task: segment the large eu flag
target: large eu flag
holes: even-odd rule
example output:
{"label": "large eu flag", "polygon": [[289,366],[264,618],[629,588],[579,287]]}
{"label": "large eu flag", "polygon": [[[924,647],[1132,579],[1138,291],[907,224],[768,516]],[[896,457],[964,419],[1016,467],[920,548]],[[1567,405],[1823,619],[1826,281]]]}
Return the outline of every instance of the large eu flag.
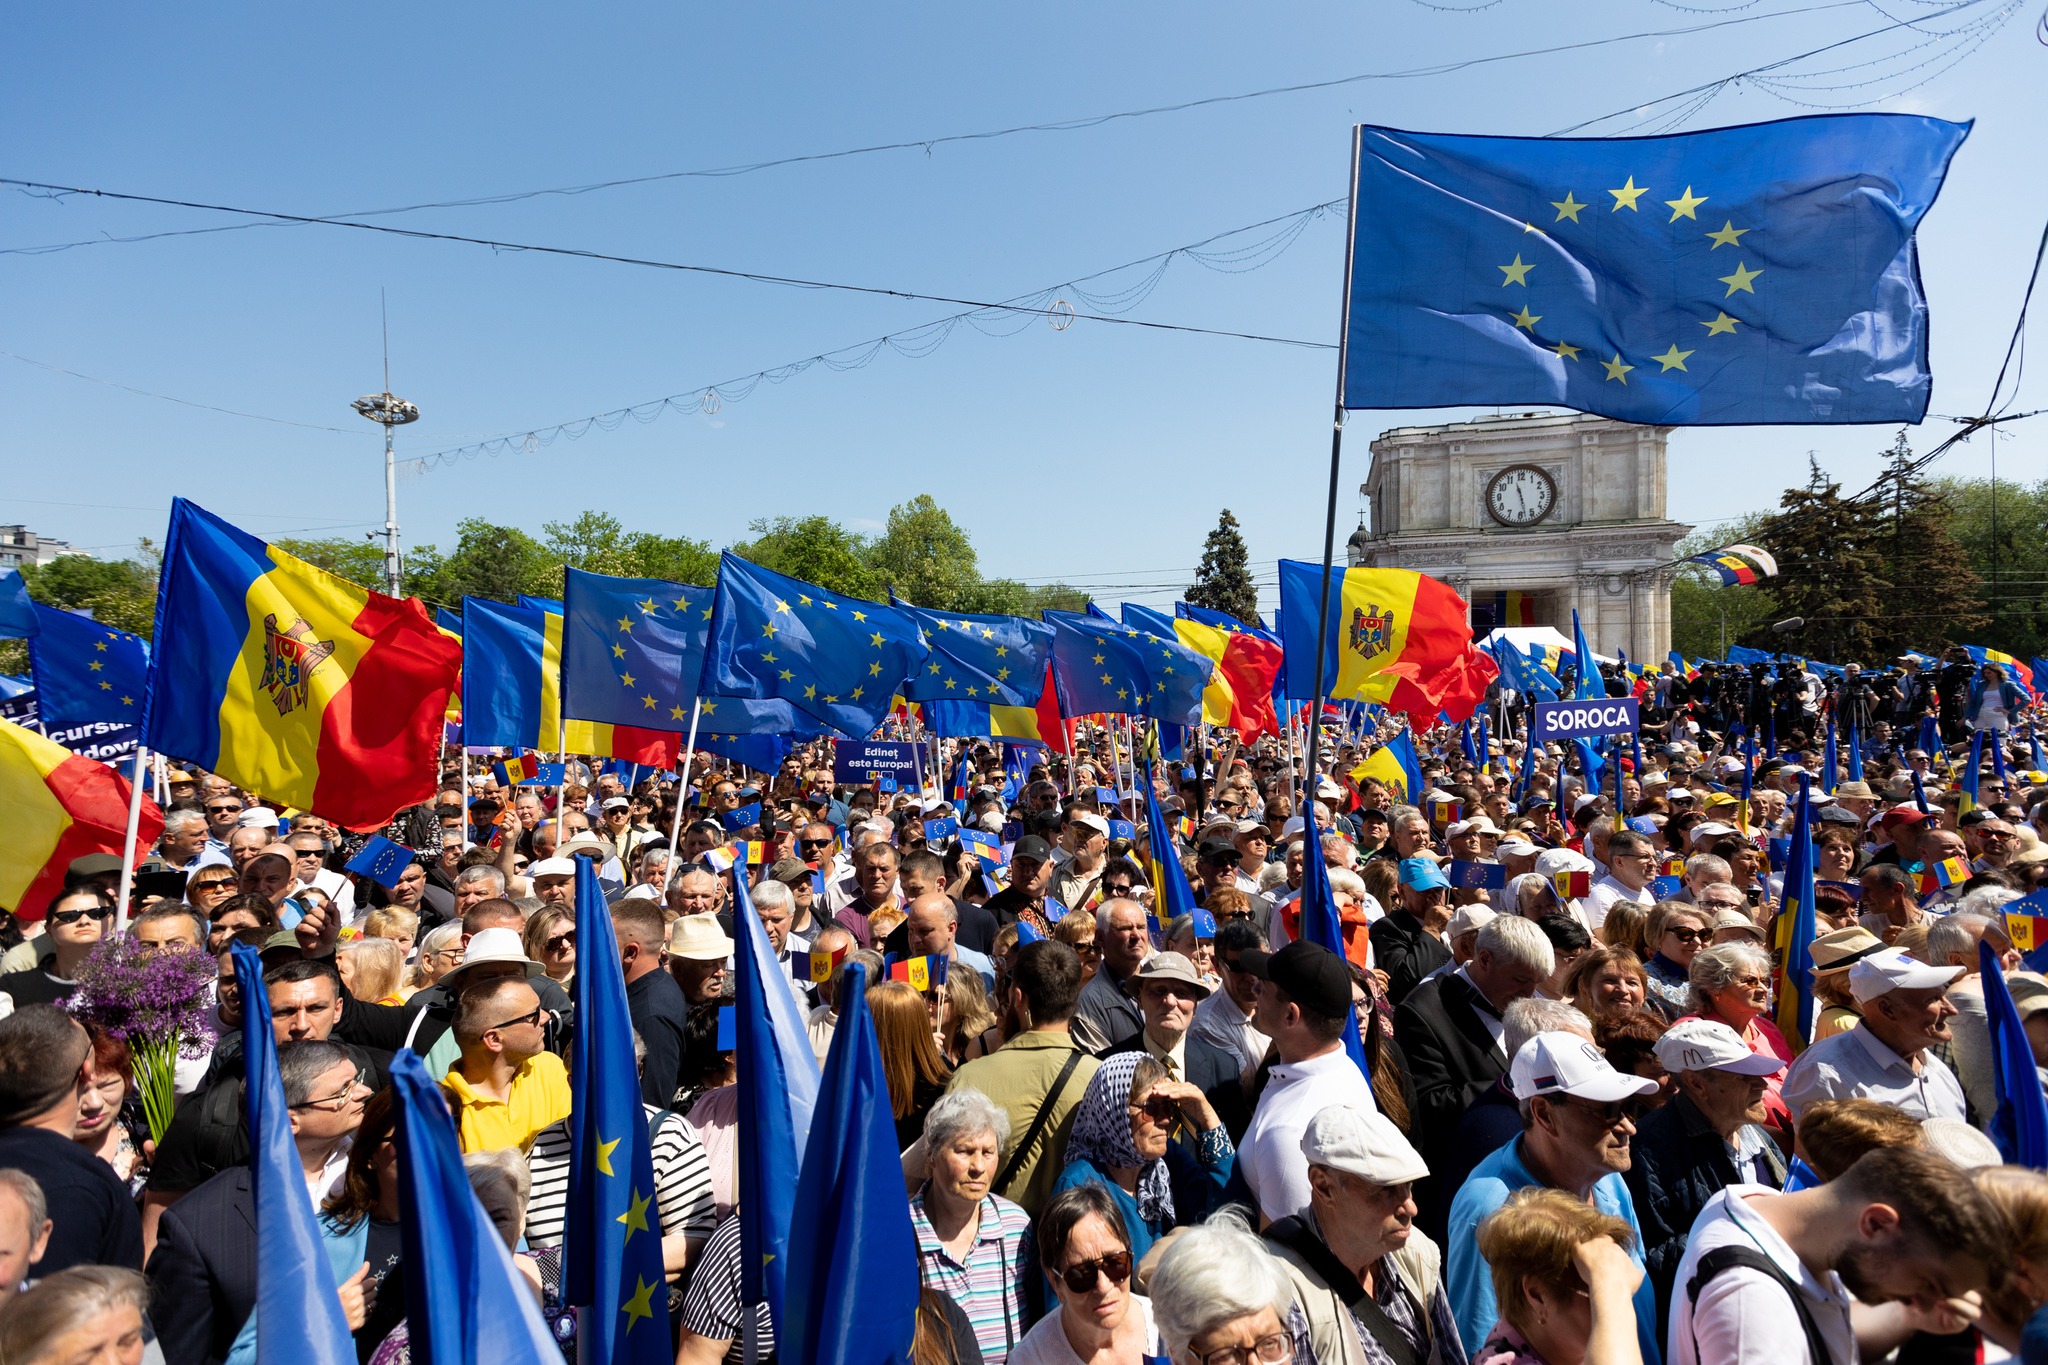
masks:
{"label": "large eu flag", "polygon": [[1918,422],[1928,405],[1927,311],[1913,239],[1969,126],[1911,115],[1854,114],[1808,117],[1660,137],[1613,139],[1507,138],[1421,134],[1370,126],[1359,128],[1344,400],[1347,409],[1550,403],[1642,424],[1776,424]]}
{"label": "large eu flag", "polygon": [[66,611],[35,603],[33,609],[41,629],[30,640],[29,651],[41,722],[48,728],[63,728],[98,723],[140,725],[148,683],[148,646],[141,637]]}
{"label": "large eu flag", "polygon": [[940,612],[917,608],[892,596],[890,603],[917,622],[931,651],[923,667],[905,681],[901,694],[911,701],[979,701],[990,706],[1035,707],[1045,686],[1053,629],[1045,623],[1014,616]]}
{"label": "large eu flag", "polygon": [[1168,723],[1193,727],[1202,720],[1202,695],[1213,667],[1184,647],[1174,646],[1105,615],[1047,611],[1043,618],[1054,627],[1053,676],[1062,715],[1077,716],[1100,712],[1147,715]]}

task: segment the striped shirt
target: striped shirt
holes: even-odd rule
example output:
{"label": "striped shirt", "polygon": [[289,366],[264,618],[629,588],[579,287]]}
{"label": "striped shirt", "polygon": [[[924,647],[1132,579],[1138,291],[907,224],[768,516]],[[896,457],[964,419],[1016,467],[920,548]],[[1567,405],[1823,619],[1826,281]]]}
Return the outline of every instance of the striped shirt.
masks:
{"label": "striped shirt", "polygon": [[924,1286],[945,1292],[956,1301],[972,1325],[985,1365],[1002,1365],[1024,1330],[1021,1288],[1032,1261],[1029,1214],[1018,1205],[991,1193],[983,1198],[979,1213],[979,1226],[964,1263],[957,1261],[940,1240],[927,1216],[922,1191],[911,1200],[910,1211],[919,1250],[920,1275]]}
{"label": "striped shirt", "polygon": [[[708,1237],[715,1225],[709,1162],[695,1129],[679,1117],[643,1104],[644,1113],[651,1122],[660,1113],[651,1153],[661,1230],[665,1236],[681,1231],[693,1237]],[[573,1140],[566,1119],[540,1131],[529,1154],[530,1190],[526,1236],[529,1247],[537,1248],[559,1246],[563,1239]]]}
{"label": "striped shirt", "polygon": [[[725,1357],[729,1362],[742,1359],[739,1335],[743,1312],[741,1301],[741,1220],[736,1214],[721,1221],[705,1245],[692,1271],[682,1311],[682,1325],[687,1331],[710,1340],[732,1342]],[[765,1362],[773,1359],[776,1345],[769,1308],[765,1303],[754,1306],[754,1328],[758,1359]]]}

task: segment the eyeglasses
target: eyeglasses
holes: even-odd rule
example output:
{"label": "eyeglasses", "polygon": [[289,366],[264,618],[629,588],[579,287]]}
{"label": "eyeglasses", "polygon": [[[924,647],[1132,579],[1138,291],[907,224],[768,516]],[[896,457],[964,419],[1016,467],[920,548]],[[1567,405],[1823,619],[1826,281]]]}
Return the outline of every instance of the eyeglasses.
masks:
{"label": "eyeglasses", "polygon": [[1161,1095],[1150,1095],[1142,1105],[1134,1104],[1129,1107],[1135,1113],[1142,1113],[1156,1122],[1164,1124],[1174,1122],[1179,1116],[1179,1106],[1171,1098]]}
{"label": "eyeglasses", "polygon": [[315,1108],[338,1113],[358,1091],[365,1091],[370,1088],[362,1071],[358,1069],[340,1092],[330,1096],[308,1100],[288,1107],[294,1110]]}
{"label": "eyeglasses", "polygon": [[305,860],[309,859],[318,860],[324,856],[323,850],[316,848],[315,849],[297,850],[293,853],[295,860]]}
{"label": "eyeglasses", "polygon": [[90,909],[68,910],[51,913],[48,917],[48,922],[52,925],[66,925],[87,919],[103,920],[112,918],[114,912],[111,907],[99,907]]}
{"label": "eyeglasses", "polygon": [[1614,1128],[1624,1121],[1634,1122],[1643,1111],[1642,1099],[1633,1097],[1615,1102],[1598,1103],[1569,1096],[1559,1096],[1570,1106],[1581,1110],[1597,1118],[1603,1128]]}
{"label": "eyeglasses", "polygon": [[1664,932],[1669,936],[1676,937],[1682,942],[1697,943],[1704,942],[1709,936],[1708,930],[1678,927],[1670,927]]}
{"label": "eyeglasses", "polygon": [[562,934],[549,937],[544,941],[543,946],[544,951],[550,953],[559,952],[566,948],[573,948],[576,943],[576,932],[572,930]]}
{"label": "eyeglasses", "polygon": [[1091,961],[1100,958],[1100,950],[1092,940],[1086,940],[1070,945],[1078,956]]}
{"label": "eyeglasses", "polygon": [[1289,1336],[1283,1333],[1258,1339],[1249,1349],[1241,1347],[1227,1347],[1195,1356],[1200,1365],[1264,1365],[1284,1365],[1293,1360],[1293,1343]]}
{"label": "eyeglasses", "polygon": [[207,813],[212,814],[239,814],[243,808],[240,804],[231,803],[218,805],[210,805],[206,807]]}
{"label": "eyeglasses", "polygon": [[530,1023],[538,1024],[544,1012],[544,1007],[538,1005],[533,1011],[527,1014],[509,1019],[486,1027],[483,1032],[508,1029],[514,1026]]}
{"label": "eyeglasses", "polygon": [[830,848],[835,841],[830,838],[816,840],[810,839],[799,839],[799,847],[808,850]]}
{"label": "eyeglasses", "polygon": [[1096,1288],[1098,1274],[1107,1278],[1112,1285],[1120,1285],[1128,1280],[1132,1266],[1131,1254],[1125,1249],[1067,1267],[1058,1272],[1070,1292],[1079,1295],[1093,1292]]}

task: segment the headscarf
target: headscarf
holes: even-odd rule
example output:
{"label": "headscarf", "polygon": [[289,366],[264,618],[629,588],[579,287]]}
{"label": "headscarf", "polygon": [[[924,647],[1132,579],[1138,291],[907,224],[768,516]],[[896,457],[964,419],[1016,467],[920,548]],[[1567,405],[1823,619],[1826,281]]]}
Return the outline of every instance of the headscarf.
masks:
{"label": "headscarf", "polygon": [[1085,1157],[1100,1168],[1139,1168],[1136,1197],[1140,1217],[1149,1224],[1172,1227],[1176,1218],[1168,1168],[1163,1159],[1147,1161],[1136,1150],[1129,1107],[1135,1070],[1147,1053],[1117,1053],[1103,1060],[1077,1108],[1067,1148],[1068,1161]]}

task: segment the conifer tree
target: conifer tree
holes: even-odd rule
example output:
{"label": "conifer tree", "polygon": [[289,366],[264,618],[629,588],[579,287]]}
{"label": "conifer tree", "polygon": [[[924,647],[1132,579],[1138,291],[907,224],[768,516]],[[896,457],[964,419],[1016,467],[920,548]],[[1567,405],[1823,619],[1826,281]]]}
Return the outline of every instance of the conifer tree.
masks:
{"label": "conifer tree", "polygon": [[1208,534],[1194,584],[1186,591],[1185,600],[1190,604],[1229,614],[1248,626],[1258,626],[1257,591],[1249,569],[1247,549],[1234,516],[1227,508],[1221,512],[1217,527]]}
{"label": "conifer tree", "polygon": [[1781,618],[1802,617],[1807,625],[1795,633],[1780,636],[1762,622],[1746,633],[1741,644],[1831,662],[1875,662],[1890,632],[1886,617],[1902,610],[1886,577],[1875,504],[1842,498],[1840,489],[1811,458],[1807,486],[1784,491],[1779,510],[1758,527],[1759,542],[1775,555],[1780,572],[1770,586]]}
{"label": "conifer tree", "polygon": [[1976,644],[1975,633],[1989,621],[1982,609],[1981,581],[1953,530],[1957,510],[1941,491],[1915,475],[1910,465],[1912,452],[1903,429],[1889,453],[1892,461],[1881,481],[1877,496],[1879,541],[1894,614],[1879,624],[1883,650],[1896,654],[1911,649],[1930,652],[1966,641]]}

